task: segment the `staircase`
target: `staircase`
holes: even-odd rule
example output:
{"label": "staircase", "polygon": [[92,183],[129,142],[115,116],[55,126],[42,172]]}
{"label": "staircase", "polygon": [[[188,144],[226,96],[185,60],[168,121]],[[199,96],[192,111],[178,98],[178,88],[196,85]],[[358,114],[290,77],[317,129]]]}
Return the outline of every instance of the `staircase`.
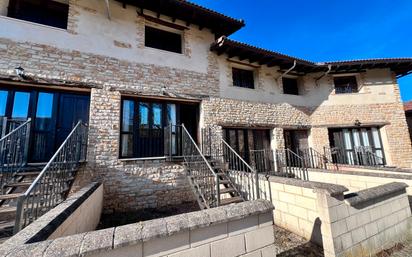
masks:
{"label": "staircase", "polygon": [[11,132],[0,140],[0,232],[0,242],[6,239],[16,233],[59,204],[66,199],[74,179],[76,173],[81,164],[86,160],[87,126],[79,121],[52,157],[47,164],[27,164],[27,155],[29,123],[28,123],[24,134],[19,131],[24,129],[23,125]]}
{"label": "staircase", "polygon": [[227,163],[219,159],[208,156],[204,156],[202,152],[184,126],[182,124],[182,149],[184,160],[184,164],[188,172],[188,179],[196,199],[201,209],[211,208],[234,203],[243,202],[244,198],[240,194],[228,174]]}
{"label": "staircase", "polygon": [[0,194],[0,243],[1,243],[13,235],[13,231],[16,218],[17,206],[17,202],[19,197],[23,196],[24,193],[29,187],[40,173],[44,166],[45,165],[27,165],[21,169],[21,171],[13,175],[12,179],[5,184],[3,188],[4,192],[3,194]]}

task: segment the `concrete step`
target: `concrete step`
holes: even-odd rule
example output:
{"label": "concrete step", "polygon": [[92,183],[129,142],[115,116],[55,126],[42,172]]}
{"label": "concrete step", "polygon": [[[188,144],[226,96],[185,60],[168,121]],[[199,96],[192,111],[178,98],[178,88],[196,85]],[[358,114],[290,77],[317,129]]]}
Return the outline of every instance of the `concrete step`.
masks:
{"label": "concrete step", "polygon": [[234,197],[223,199],[220,201],[220,205],[227,205],[235,203],[239,203],[245,201],[239,196],[235,197]]}
{"label": "concrete step", "polygon": [[0,220],[4,221],[5,220],[10,220],[15,218],[16,212],[16,207],[14,206],[4,206],[0,207]]}
{"label": "concrete step", "polygon": [[39,171],[28,171],[20,172],[16,175],[19,176],[27,176],[31,177],[34,176],[38,176],[40,174],[41,170]]}
{"label": "concrete step", "polygon": [[22,182],[10,183],[5,186],[7,187],[29,187],[32,183],[32,181],[28,181],[30,182]]}
{"label": "concrete step", "polygon": [[0,195],[0,201],[5,200],[9,200],[16,199],[24,194],[22,193],[17,193],[13,194],[10,194]]}
{"label": "concrete step", "polygon": [[227,187],[229,188],[220,189],[220,194],[233,193],[237,191],[232,187]]}
{"label": "concrete step", "polygon": [[219,180],[219,184],[230,184],[230,181],[225,179],[221,180]]}

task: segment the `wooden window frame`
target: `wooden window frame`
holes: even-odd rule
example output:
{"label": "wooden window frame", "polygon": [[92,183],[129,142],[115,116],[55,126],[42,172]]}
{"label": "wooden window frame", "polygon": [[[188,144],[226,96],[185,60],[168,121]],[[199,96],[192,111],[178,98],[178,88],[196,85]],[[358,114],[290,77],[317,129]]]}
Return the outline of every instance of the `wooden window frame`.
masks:
{"label": "wooden window frame", "polygon": [[[57,28],[66,30],[68,25],[69,8],[69,4],[67,4],[51,0],[10,0],[9,3],[8,13],[7,16],[13,18],[43,25]],[[34,5],[39,9],[32,9],[28,8],[32,5]],[[40,8],[43,11],[40,13],[36,13]],[[62,14],[64,17],[60,17]]]}
{"label": "wooden window frame", "polygon": [[[358,79],[356,75],[346,75],[342,76],[334,76],[333,78],[334,84],[334,88],[335,94],[345,94],[358,93],[359,91],[359,86]],[[345,84],[343,84],[337,85],[337,81],[341,80],[345,80],[346,79],[351,80],[352,78],[354,83],[355,84],[351,84],[350,80],[345,86]]]}
{"label": "wooden window frame", "polygon": [[[300,95],[299,84],[299,80],[298,78],[290,77],[282,77],[282,82],[283,94],[292,95]],[[296,83],[296,88],[290,88],[291,86],[291,84],[288,84],[284,82],[287,81],[295,81]],[[295,86],[294,84],[293,86]]]}
{"label": "wooden window frame", "polygon": [[254,70],[244,69],[236,67],[232,67],[232,76],[233,86],[242,88],[255,89],[255,74]]}
{"label": "wooden window frame", "polygon": [[[164,51],[170,52],[172,53],[183,54],[183,34],[178,32],[175,32],[153,26],[149,24],[145,24],[145,36],[144,43],[145,47],[147,47]],[[160,38],[162,37],[154,38],[149,40],[149,36],[153,36],[155,34],[149,34],[151,33],[157,33],[158,35],[163,34],[163,36],[167,36],[174,37],[176,36],[176,41],[178,36],[179,38],[179,42],[175,42],[176,44],[176,48],[170,47],[168,47],[169,43],[164,41],[172,40],[170,39],[172,38]],[[160,40],[161,40],[159,45],[155,44]],[[151,43],[150,40],[154,40]]]}

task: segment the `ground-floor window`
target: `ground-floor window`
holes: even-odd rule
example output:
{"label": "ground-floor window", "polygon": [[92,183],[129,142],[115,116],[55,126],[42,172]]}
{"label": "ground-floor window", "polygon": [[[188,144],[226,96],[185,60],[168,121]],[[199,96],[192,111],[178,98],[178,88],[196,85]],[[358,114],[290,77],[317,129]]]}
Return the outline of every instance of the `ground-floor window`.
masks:
{"label": "ground-floor window", "polygon": [[224,137],[226,142],[248,163],[251,159],[251,154],[253,154],[253,151],[261,150],[270,149],[270,130],[260,129],[250,129],[228,128],[224,128]]}
{"label": "ground-floor window", "polygon": [[385,164],[384,151],[382,144],[379,128],[375,127],[363,127],[361,128],[349,128],[329,129],[329,135],[331,150],[331,154],[334,161],[342,164],[359,165],[377,165],[375,164],[383,165]]}
{"label": "ground-floor window", "polygon": [[[195,104],[187,104],[171,102],[155,101],[146,99],[124,98],[122,100],[120,139],[120,158],[134,158],[157,157],[161,157],[165,155],[165,136],[164,128],[173,125],[171,142],[175,144],[174,150],[178,139],[177,132],[178,128],[173,126],[179,125],[183,123],[192,136],[196,135],[198,119],[198,106]],[[175,149],[171,154],[177,154]]]}
{"label": "ground-floor window", "polygon": [[30,118],[32,118],[30,138],[29,162],[45,162],[49,160],[53,154],[65,139],[79,119],[88,124],[89,110],[89,96],[85,93],[78,93],[63,91],[57,91],[46,89],[19,87],[0,86],[0,117],[2,121],[0,126],[0,130],[3,135],[19,124]]}

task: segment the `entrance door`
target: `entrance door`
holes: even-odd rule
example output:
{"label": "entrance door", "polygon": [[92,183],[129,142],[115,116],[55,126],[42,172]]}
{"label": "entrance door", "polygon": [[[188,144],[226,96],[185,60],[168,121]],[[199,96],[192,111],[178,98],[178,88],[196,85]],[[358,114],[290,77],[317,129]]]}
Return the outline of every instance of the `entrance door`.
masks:
{"label": "entrance door", "polygon": [[308,134],[306,130],[285,130],[284,132],[285,148],[287,148],[299,155],[304,152],[304,150],[308,148]]}
{"label": "entrance door", "polygon": [[89,96],[72,94],[61,94],[60,97],[58,116],[56,128],[56,132],[55,149],[59,147],[67,137],[79,120],[87,123],[89,119]]}

